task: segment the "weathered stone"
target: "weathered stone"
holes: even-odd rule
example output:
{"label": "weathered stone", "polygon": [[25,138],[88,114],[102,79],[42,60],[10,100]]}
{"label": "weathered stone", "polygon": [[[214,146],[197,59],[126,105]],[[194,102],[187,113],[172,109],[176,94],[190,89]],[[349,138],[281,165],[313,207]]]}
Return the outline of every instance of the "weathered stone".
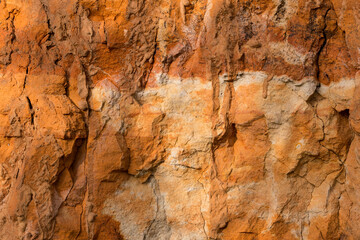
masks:
{"label": "weathered stone", "polygon": [[356,0],[142,0],[107,1],[95,0],[31,0],[27,2],[2,0],[0,7],[0,239],[72,239],[83,240],[144,239],[360,239],[360,177],[360,51],[360,3]]}

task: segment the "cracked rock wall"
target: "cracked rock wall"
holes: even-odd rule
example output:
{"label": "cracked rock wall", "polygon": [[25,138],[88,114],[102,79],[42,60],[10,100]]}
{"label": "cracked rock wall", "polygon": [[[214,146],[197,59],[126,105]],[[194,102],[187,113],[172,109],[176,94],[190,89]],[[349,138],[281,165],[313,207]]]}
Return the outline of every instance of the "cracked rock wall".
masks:
{"label": "cracked rock wall", "polygon": [[162,239],[166,240],[239,239],[273,240],[282,239],[329,239],[360,240],[360,2],[355,0],[29,0],[0,0],[0,240],[117,240]]}

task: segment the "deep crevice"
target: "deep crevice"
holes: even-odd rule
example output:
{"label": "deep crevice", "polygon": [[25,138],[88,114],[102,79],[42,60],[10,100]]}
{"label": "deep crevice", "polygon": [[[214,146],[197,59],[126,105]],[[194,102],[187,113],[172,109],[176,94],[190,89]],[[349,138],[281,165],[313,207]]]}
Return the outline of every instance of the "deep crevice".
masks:
{"label": "deep crevice", "polygon": [[26,98],[28,102],[29,107],[31,115],[31,125],[34,125],[34,112],[32,104],[29,98],[30,97],[26,97]]}

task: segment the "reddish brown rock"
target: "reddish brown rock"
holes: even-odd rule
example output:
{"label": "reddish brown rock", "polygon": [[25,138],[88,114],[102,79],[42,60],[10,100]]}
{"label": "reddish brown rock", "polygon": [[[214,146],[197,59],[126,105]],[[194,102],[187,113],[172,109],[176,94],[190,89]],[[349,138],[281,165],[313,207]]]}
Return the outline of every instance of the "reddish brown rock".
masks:
{"label": "reddish brown rock", "polygon": [[357,0],[143,0],[108,1],[94,0],[32,0],[27,2],[2,0],[0,7],[0,239],[112,240],[119,239],[259,239],[359,239],[360,205],[358,201],[360,194],[359,170],[360,155],[360,52],[360,6]]}

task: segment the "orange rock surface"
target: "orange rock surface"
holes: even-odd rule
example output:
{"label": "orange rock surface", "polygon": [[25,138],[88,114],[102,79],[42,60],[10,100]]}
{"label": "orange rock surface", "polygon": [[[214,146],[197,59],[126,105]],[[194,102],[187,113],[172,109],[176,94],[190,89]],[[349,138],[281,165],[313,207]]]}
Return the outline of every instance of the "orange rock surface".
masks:
{"label": "orange rock surface", "polygon": [[327,239],[360,240],[360,2],[356,0],[79,0],[0,0],[0,240],[150,240],[254,239],[258,240]]}

